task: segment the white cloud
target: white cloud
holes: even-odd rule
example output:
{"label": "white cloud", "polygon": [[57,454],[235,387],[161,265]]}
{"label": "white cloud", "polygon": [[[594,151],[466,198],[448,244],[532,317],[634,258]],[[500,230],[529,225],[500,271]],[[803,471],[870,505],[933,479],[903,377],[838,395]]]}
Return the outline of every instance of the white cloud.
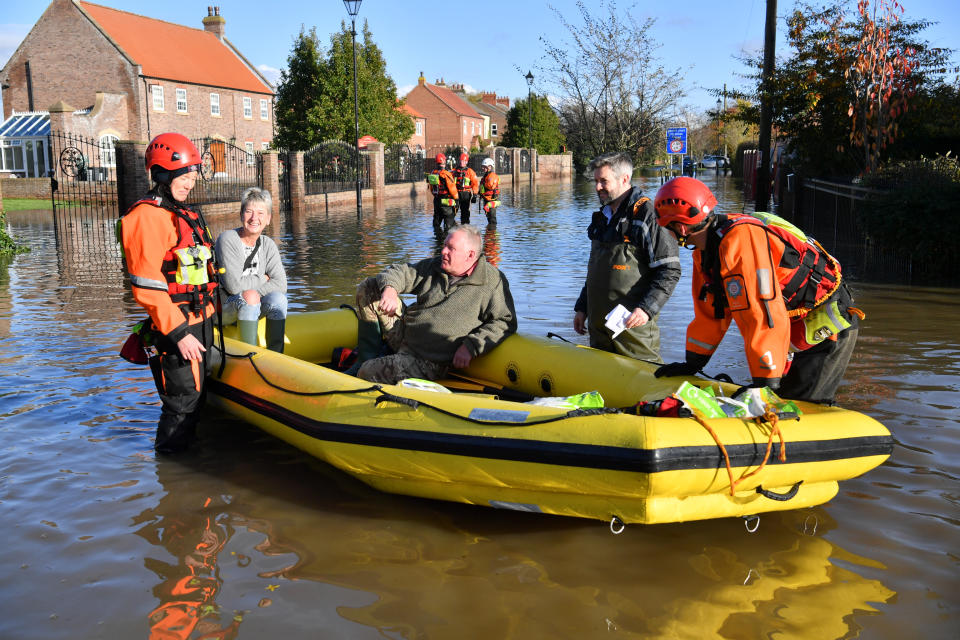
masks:
{"label": "white cloud", "polygon": [[265,64],[261,64],[257,66],[258,71],[272,84],[276,87],[280,79],[281,70]]}
{"label": "white cloud", "polygon": [[407,84],[397,88],[397,93],[398,97],[402,98],[406,96],[416,85],[412,84]]}

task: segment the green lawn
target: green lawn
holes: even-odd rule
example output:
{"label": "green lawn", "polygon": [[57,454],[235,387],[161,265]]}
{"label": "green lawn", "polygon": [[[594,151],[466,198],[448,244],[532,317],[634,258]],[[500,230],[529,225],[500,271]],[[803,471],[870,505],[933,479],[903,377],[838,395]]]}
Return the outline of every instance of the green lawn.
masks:
{"label": "green lawn", "polygon": [[52,204],[50,199],[38,199],[16,198],[10,198],[4,197],[2,203],[2,209],[8,212],[12,211],[33,210],[52,210]]}

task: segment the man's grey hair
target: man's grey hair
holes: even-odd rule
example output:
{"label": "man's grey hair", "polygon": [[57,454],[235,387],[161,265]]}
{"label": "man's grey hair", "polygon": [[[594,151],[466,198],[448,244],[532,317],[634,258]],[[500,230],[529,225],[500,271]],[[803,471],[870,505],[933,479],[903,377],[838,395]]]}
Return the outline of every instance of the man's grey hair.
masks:
{"label": "man's grey hair", "polygon": [[455,224],[448,230],[447,237],[448,237],[457,232],[464,232],[467,236],[468,240],[478,256],[480,255],[482,246],[482,235],[478,227],[471,224]]}
{"label": "man's grey hair", "polygon": [[270,191],[257,187],[250,187],[243,192],[241,199],[241,205],[240,212],[242,216],[248,206],[253,203],[263,203],[268,214],[272,212],[272,197]]}
{"label": "man's grey hair", "polygon": [[590,163],[588,169],[592,172],[604,167],[610,167],[614,174],[618,176],[625,175],[632,176],[634,166],[630,155],[624,152],[608,152],[594,158]]}

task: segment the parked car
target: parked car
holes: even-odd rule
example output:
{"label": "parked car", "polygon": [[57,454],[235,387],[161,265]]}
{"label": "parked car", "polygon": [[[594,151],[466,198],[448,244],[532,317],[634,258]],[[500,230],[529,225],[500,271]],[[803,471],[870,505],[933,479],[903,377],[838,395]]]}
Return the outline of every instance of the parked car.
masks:
{"label": "parked car", "polygon": [[705,155],[701,162],[701,166],[704,168],[729,168],[730,164],[730,161],[728,157],[720,155]]}
{"label": "parked car", "polygon": [[687,155],[683,158],[682,169],[684,173],[691,172],[691,173],[697,168],[697,163],[693,156]]}

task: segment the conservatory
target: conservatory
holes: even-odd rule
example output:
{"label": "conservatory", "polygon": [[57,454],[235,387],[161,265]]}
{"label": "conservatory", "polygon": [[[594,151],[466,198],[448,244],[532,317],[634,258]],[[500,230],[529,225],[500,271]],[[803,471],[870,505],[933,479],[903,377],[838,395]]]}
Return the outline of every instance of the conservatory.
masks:
{"label": "conservatory", "polygon": [[46,177],[50,168],[49,149],[50,117],[48,112],[13,112],[0,126],[0,177]]}

